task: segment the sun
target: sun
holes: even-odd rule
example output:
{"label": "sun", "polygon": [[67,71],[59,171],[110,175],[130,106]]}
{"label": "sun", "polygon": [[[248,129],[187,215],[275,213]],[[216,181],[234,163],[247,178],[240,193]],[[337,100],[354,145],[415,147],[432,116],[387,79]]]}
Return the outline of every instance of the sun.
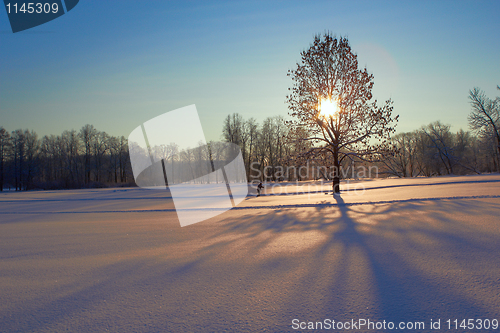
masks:
{"label": "sun", "polygon": [[326,99],[321,99],[320,102],[319,109],[321,114],[328,117],[333,117],[337,114],[338,108],[336,100]]}

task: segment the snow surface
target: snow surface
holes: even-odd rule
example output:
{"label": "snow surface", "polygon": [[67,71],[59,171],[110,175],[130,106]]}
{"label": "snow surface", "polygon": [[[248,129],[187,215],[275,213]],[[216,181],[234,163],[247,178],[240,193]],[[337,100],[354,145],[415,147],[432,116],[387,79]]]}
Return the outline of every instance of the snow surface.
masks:
{"label": "snow surface", "polygon": [[266,184],[265,195],[256,198],[253,193],[235,208],[206,221],[181,228],[169,193],[136,188],[0,193],[0,332],[186,332],[293,331],[292,320],[309,321],[364,319],[374,321],[425,321],[425,331],[430,331],[429,322],[441,319],[441,330],[445,331],[446,319],[500,319],[500,174],[427,178],[362,180],[341,184],[344,190],[340,196],[325,195],[332,185],[314,182],[275,184]]}

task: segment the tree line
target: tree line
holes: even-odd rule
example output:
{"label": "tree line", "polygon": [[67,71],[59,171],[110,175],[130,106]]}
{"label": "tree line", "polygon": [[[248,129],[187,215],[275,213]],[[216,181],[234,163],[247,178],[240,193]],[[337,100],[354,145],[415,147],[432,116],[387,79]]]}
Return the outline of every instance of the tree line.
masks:
{"label": "tree line", "polygon": [[9,133],[5,128],[0,127],[0,190],[7,189],[23,190],[44,189],[58,189],[92,187],[103,187],[109,185],[133,185],[133,177],[130,164],[126,137],[109,136],[106,132],[97,130],[93,125],[85,125],[78,132],[74,130],[64,132],[60,135],[47,135],[39,138],[35,131],[17,129]]}
{"label": "tree line", "polygon": [[[326,179],[330,181],[335,177],[334,166],[334,157],[326,152],[316,153],[314,142],[306,139],[311,135],[306,127],[291,126],[290,121],[281,116],[268,117],[260,124],[253,118],[246,119],[237,112],[227,116],[223,122],[222,137],[224,141],[239,145],[245,165],[248,181],[296,181]],[[361,173],[362,166],[367,171],[372,164],[360,159],[346,159],[341,161],[341,178],[369,177],[368,172]]]}
{"label": "tree line", "polygon": [[428,176],[452,174],[460,174],[500,172],[500,97],[493,99],[488,98],[479,88],[475,88],[468,92],[472,110],[468,118],[469,126],[471,131],[460,130],[455,133],[451,133],[449,125],[444,125],[438,121],[411,132],[398,134],[392,140],[394,153],[382,162],[386,173],[400,177]]}
{"label": "tree line", "polygon": [[[115,137],[97,129],[92,125],[85,125],[78,131],[65,131],[60,135],[46,135],[41,138],[33,131],[20,129],[10,132],[0,126],[0,189],[30,190],[35,189],[55,189],[135,185],[130,163],[128,142],[124,136]],[[341,178],[354,178],[374,175],[360,174],[355,168],[377,166],[378,176],[409,177],[500,172],[500,97],[491,100],[477,87],[468,93],[472,110],[468,118],[471,131],[460,130],[454,134],[449,126],[437,121],[414,131],[396,134],[388,142],[388,148],[383,157],[372,161],[355,158],[345,160],[340,164]],[[291,126],[289,121],[280,116],[268,117],[260,124],[253,118],[246,119],[237,112],[224,118],[221,140],[240,146],[248,181],[283,181],[319,179],[333,180],[330,170],[334,159],[328,154],[312,154],[316,143],[305,139],[310,136],[307,127]],[[216,143],[210,142],[215,149]]]}
{"label": "tree line", "polygon": [[[240,146],[242,155],[244,162],[248,181],[256,180],[263,181],[301,180],[310,178],[309,173],[299,173],[299,167],[306,166],[307,160],[301,154],[309,149],[313,145],[309,142],[303,141],[298,139],[305,137],[305,129],[297,128],[291,128],[285,119],[281,116],[268,117],[260,124],[253,118],[245,119],[239,113],[234,113],[226,117],[223,124],[222,135],[223,140]],[[316,159],[312,159],[313,163],[320,165]]]}
{"label": "tree line", "polygon": [[[35,189],[53,189],[135,185],[130,160],[128,143],[125,137],[113,137],[89,124],[78,130],[65,131],[60,135],[46,135],[41,138],[33,131],[20,129],[10,132],[0,126],[0,189],[30,190]],[[410,177],[455,174],[474,174],[500,172],[500,97],[491,100],[477,87],[468,92],[472,108],[469,118],[470,131],[460,130],[454,134],[449,126],[437,121],[412,132],[402,133],[392,136],[376,153],[376,158],[366,159],[359,155],[350,155],[351,150],[339,151],[349,158],[340,161],[340,171],[336,175],[345,178],[384,176]],[[285,181],[318,179],[333,180],[334,156],[327,151],[315,149],[321,145],[311,139],[311,130],[306,126],[297,126],[282,116],[269,117],[259,124],[254,118],[244,119],[242,115],[235,113],[224,118],[221,140],[238,145],[241,149],[248,181]],[[216,154],[218,144],[210,141],[211,150],[193,149],[188,156],[180,155],[175,161],[175,149],[170,153],[167,166],[181,165],[187,161],[197,161],[196,156]],[[361,168],[365,170],[374,166],[378,169],[377,175],[360,173]],[[191,170],[191,168],[178,167],[179,170]]]}
{"label": "tree line", "polygon": [[[383,149],[379,150],[377,158],[370,160],[355,157],[342,161],[340,168],[341,178],[355,178],[369,175],[359,175],[359,168],[374,166],[378,169],[378,176],[389,176],[406,177],[475,174],[500,172],[500,97],[489,99],[479,88],[475,88],[468,93],[472,110],[469,116],[470,131],[459,130],[455,133],[451,131],[450,126],[437,121],[410,132],[396,134],[389,139]],[[315,145],[311,140],[307,127],[290,126],[290,122],[279,116],[266,118],[260,125],[253,118],[245,119],[238,112],[224,118],[222,134],[223,140],[240,145],[249,181],[255,179],[262,181],[321,179],[332,180],[330,169],[333,164],[333,157],[328,154],[313,154]],[[299,173],[300,166],[307,166],[307,171]]]}

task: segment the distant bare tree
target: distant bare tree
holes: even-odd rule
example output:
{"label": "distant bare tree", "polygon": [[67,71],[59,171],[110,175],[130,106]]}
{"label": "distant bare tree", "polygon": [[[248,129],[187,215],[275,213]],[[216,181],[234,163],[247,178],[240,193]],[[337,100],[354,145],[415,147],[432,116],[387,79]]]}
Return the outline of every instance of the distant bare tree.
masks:
{"label": "distant bare tree", "polygon": [[96,182],[100,182],[102,181],[101,177],[101,173],[103,169],[104,161],[104,155],[108,152],[109,148],[109,140],[110,136],[105,132],[97,131],[94,137],[92,148],[94,159],[94,177]]}
{"label": "distant bare tree", "polygon": [[245,130],[247,139],[246,141],[247,145],[246,152],[246,159],[244,159],[245,164],[246,168],[247,179],[250,179],[251,174],[250,173],[250,164],[254,161],[255,157],[255,152],[259,134],[258,124],[254,118],[249,118],[245,123]]}
{"label": "distant bare tree", "polygon": [[439,173],[439,165],[434,155],[434,151],[430,148],[432,147],[432,143],[429,137],[421,130],[416,130],[415,133],[415,144],[416,166],[419,174],[429,177],[433,175]]}
{"label": "distant bare tree", "polygon": [[16,191],[24,190],[24,176],[25,154],[25,140],[24,131],[19,129],[12,132],[12,149],[13,169],[14,183]]}
{"label": "distant bare tree", "polygon": [[123,136],[121,136],[120,139],[120,147],[119,160],[120,178],[120,182],[127,182],[127,166],[130,166],[128,147],[127,143],[127,139]]}
{"label": "distant bare tree", "polygon": [[37,134],[33,130],[31,131],[26,130],[24,134],[25,140],[25,152],[26,156],[25,173],[25,190],[33,189],[34,185],[34,181],[37,172],[39,168],[38,161],[39,143]]}
{"label": "distant bare tree", "polygon": [[[494,138],[496,142],[497,159],[496,163],[498,172],[500,172],[500,98],[497,97],[495,100],[489,99],[479,88],[475,88],[469,92],[469,98],[472,106],[472,110],[468,117],[470,128],[481,136],[486,137],[490,136]],[[499,86],[496,87],[500,90]]]}
{"label": "distant bare tree", "polygon": [[24,130],[19,129],[12,132],[12,143],[13,171],[16,190],[27,190],[33,188],[33,182],[38,165],[36,160],[38,156],[39,146],[37,135],[34,131]]}
{"label": "distant bare tree", "polygon": [[437,121],[427,126],[422,129],[423,133],[430,139],[431,145],[429,148],[433,148],[435,152],[434,156],[440,160],[445,168],[447,174],[453,174],[453,168],[456,162],[456,158],[453,147],[453,136],[450,130],[450,125],[444,125]]}
{"label": "distant bare tree", "polygon": [[108,177],[108,181],[113,181],[116,183],[118,182],[120,171],[119,173],[120,157],[121,147],[119,138],[115,137],[110,137],[108,141],[109,148],[110,166],[110,170]]}
{"label": "distant bare tree", "polygon": [[60,137],[61,153],[63,173],[63,178],[65,182],[66,187],[70,187],[78,186],[82,182],[81,179],[82,171],[80,160],[81,141],[75,129],[70,131],[64,131]]}
{"label": "distant bare tree", "polygon": [[244,137],[244,121],[242,116],[236,112],[231,115],[229,115],[225,118],[222,133],[223,139],[227,142],[233,143],[241,146],[244,140],[243,135]]}
{"label": "distant bare tree", "polygon": [[478,161],[478,150],[479,152],[478,141],[470,133],[460,129],[454,136],[454,152],[456,160],[456,163],[461,174],[465,173],[472,172],[479,174],[481,173]]}
{"label": "distant bare tree", "polygon": [[83,126],[79,133],[81,139],[83,144],[84,156],[84,183],[86,184],[90,183],[91,179],[91,171],[92,147],[94,138],[97,134],[97,130],[95,129],[93,125],[88,124]]}
{"label": "distant bare tree", "polygon": [[261,153],[261,164],[265,164],[270,167],[270,173],[263,176],[274,181],[278,180],[275,168],[282,164],[284,150],[285,138],[287,133],[287,129],[283,118],[278,116],[279,117],[269,117],[264,120],[262,125],[260,139],[259,137]]}
{"label": "distant bare tree", "polygon": [[41,139],[40,148],[40,156],[43,163],[41,173],[41,182],[51,182],[58,178],[57,169],[58,160],[57,159],[58,151],[56,147],[58,138],[54,135],[46,135]]}
{"label": "distant bare tree", "polygon": [[6,159],[8,150],[11,146],[10,137],[9,133],[2,127],[0,127],[0,191],[3,191],[4,186],[5,164]]}
{"label": "distant bare tree", "polygon": [[[308,140],[302,140],[305,138],[310,137],[306,127],[292,127],[288,133],[288,142],[291,147],[290,151],[291,151],[289,164],[295,168],[290,169],[293,173],[292,177],[300,181],[304,175],[297,171],[307,164],[306,152],[310,151],[313,146],[312,142]],[[323,175],[325,179],[328,179],[328,175]]]}
{"label": "distant bare tree", "polygon": [[400,133],[393,137],[391,141],[393,148],[393,154],[388,156],[382,162],[387,168],[389,173],[399,177],[412,177],[416,175],[416,145],[415,132],[410,132],[408,133]]}

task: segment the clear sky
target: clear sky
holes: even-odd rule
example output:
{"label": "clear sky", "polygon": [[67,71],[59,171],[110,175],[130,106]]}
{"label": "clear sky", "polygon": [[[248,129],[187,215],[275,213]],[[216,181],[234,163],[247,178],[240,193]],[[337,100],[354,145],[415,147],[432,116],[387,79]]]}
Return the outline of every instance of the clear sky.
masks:
{"label": "clear sky", "polygon": [[81,0],[72,11],[57,19],[26,31],[12,34],[5,9],[0,7],[0,125],[11,131],[20,128],[34,129],[39,135],[60,134],[63,130],[78,129],[88,123],[110,134],[127,136],[138,125],[162,113],[192,104],[196,104],[207,139],[219,140],[223,121],[227,114],[238,112],[245,118],[255,117],[259,122],[269,116],[280,115],[287,116],[285,97],[292,81],[285,75],[300,59],[300,52],[309,47],[315,34],[330,31],[338,35],[347,35],[361,65],[375,76],[374,97],[381,101],[391,98],[394,102],[394,112],[400,115],[398,131],[410,131],[437,120],[452,125],[452,130],[467,129],[467,116],[470,110],[467,91],[476,86],[484,90],[489,97],[500,96],[496,86],[500,84],[500,1],[236,1],[218,2],[196,1]]}

